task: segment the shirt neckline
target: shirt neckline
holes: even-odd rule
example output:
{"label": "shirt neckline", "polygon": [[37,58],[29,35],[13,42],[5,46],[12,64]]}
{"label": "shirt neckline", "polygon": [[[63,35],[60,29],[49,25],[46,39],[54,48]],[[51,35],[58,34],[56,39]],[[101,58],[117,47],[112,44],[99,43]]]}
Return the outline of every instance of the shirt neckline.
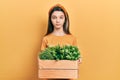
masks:
{"label": "shirt neckline", "polygon": [[69,35],[67,34],[60,36],[54,34],[50,34],[53,36],[58,37],[63,37]]}

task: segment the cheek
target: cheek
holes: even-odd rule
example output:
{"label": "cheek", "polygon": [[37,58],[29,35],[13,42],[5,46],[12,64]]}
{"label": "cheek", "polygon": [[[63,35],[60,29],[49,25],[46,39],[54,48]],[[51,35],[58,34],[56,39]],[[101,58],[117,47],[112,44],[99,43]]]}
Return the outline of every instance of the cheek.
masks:
{"label": "cheek", "polygon": [[61,19],[61,23],[64,24],[65,20],[64,18],[62,21]]}
{"label": "cheek", "polygon": [[52,24],[54,25],[56,21],[51,19]]}

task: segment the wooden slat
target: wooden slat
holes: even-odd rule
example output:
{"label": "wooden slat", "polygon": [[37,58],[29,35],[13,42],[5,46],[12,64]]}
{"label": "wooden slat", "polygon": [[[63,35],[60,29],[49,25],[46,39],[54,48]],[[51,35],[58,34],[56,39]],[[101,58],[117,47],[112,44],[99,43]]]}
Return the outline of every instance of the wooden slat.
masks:
{"label": "wooden slat", "polygon": [[77,79],[78,77],[78,70],[43,70],[39,69],[39,73],[38,74],[39,78],[55,78],[64,79],[68,79],[72,78],[73,79]]}
{"label": "wooden slat", "polygon": [[40,60],[39,58],[39,69],[78,69],[78,61],[62,60],[57,61],[55,60]]}

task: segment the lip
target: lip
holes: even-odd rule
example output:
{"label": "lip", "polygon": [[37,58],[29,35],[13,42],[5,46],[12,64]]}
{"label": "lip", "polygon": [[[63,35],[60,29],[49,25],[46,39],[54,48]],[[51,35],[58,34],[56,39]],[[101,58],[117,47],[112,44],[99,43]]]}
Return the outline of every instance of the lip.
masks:
{"label": "lip", "polygon": [[58,26],[61,24],[56,24]]}

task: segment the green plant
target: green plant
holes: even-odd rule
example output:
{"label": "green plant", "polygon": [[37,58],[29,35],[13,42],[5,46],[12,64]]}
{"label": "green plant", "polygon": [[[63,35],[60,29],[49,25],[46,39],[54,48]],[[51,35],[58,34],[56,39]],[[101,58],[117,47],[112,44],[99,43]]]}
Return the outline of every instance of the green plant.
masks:
{"label": "green plant", "polygon": [[80,57],[80,53],[79,49],[75,46],[69,45],[67,45],[60,47],[60,45],[56,45],[58,46],[50,47],[46,48],[45,50],[39,53],[39,58],[43,60],[78,60]]}

